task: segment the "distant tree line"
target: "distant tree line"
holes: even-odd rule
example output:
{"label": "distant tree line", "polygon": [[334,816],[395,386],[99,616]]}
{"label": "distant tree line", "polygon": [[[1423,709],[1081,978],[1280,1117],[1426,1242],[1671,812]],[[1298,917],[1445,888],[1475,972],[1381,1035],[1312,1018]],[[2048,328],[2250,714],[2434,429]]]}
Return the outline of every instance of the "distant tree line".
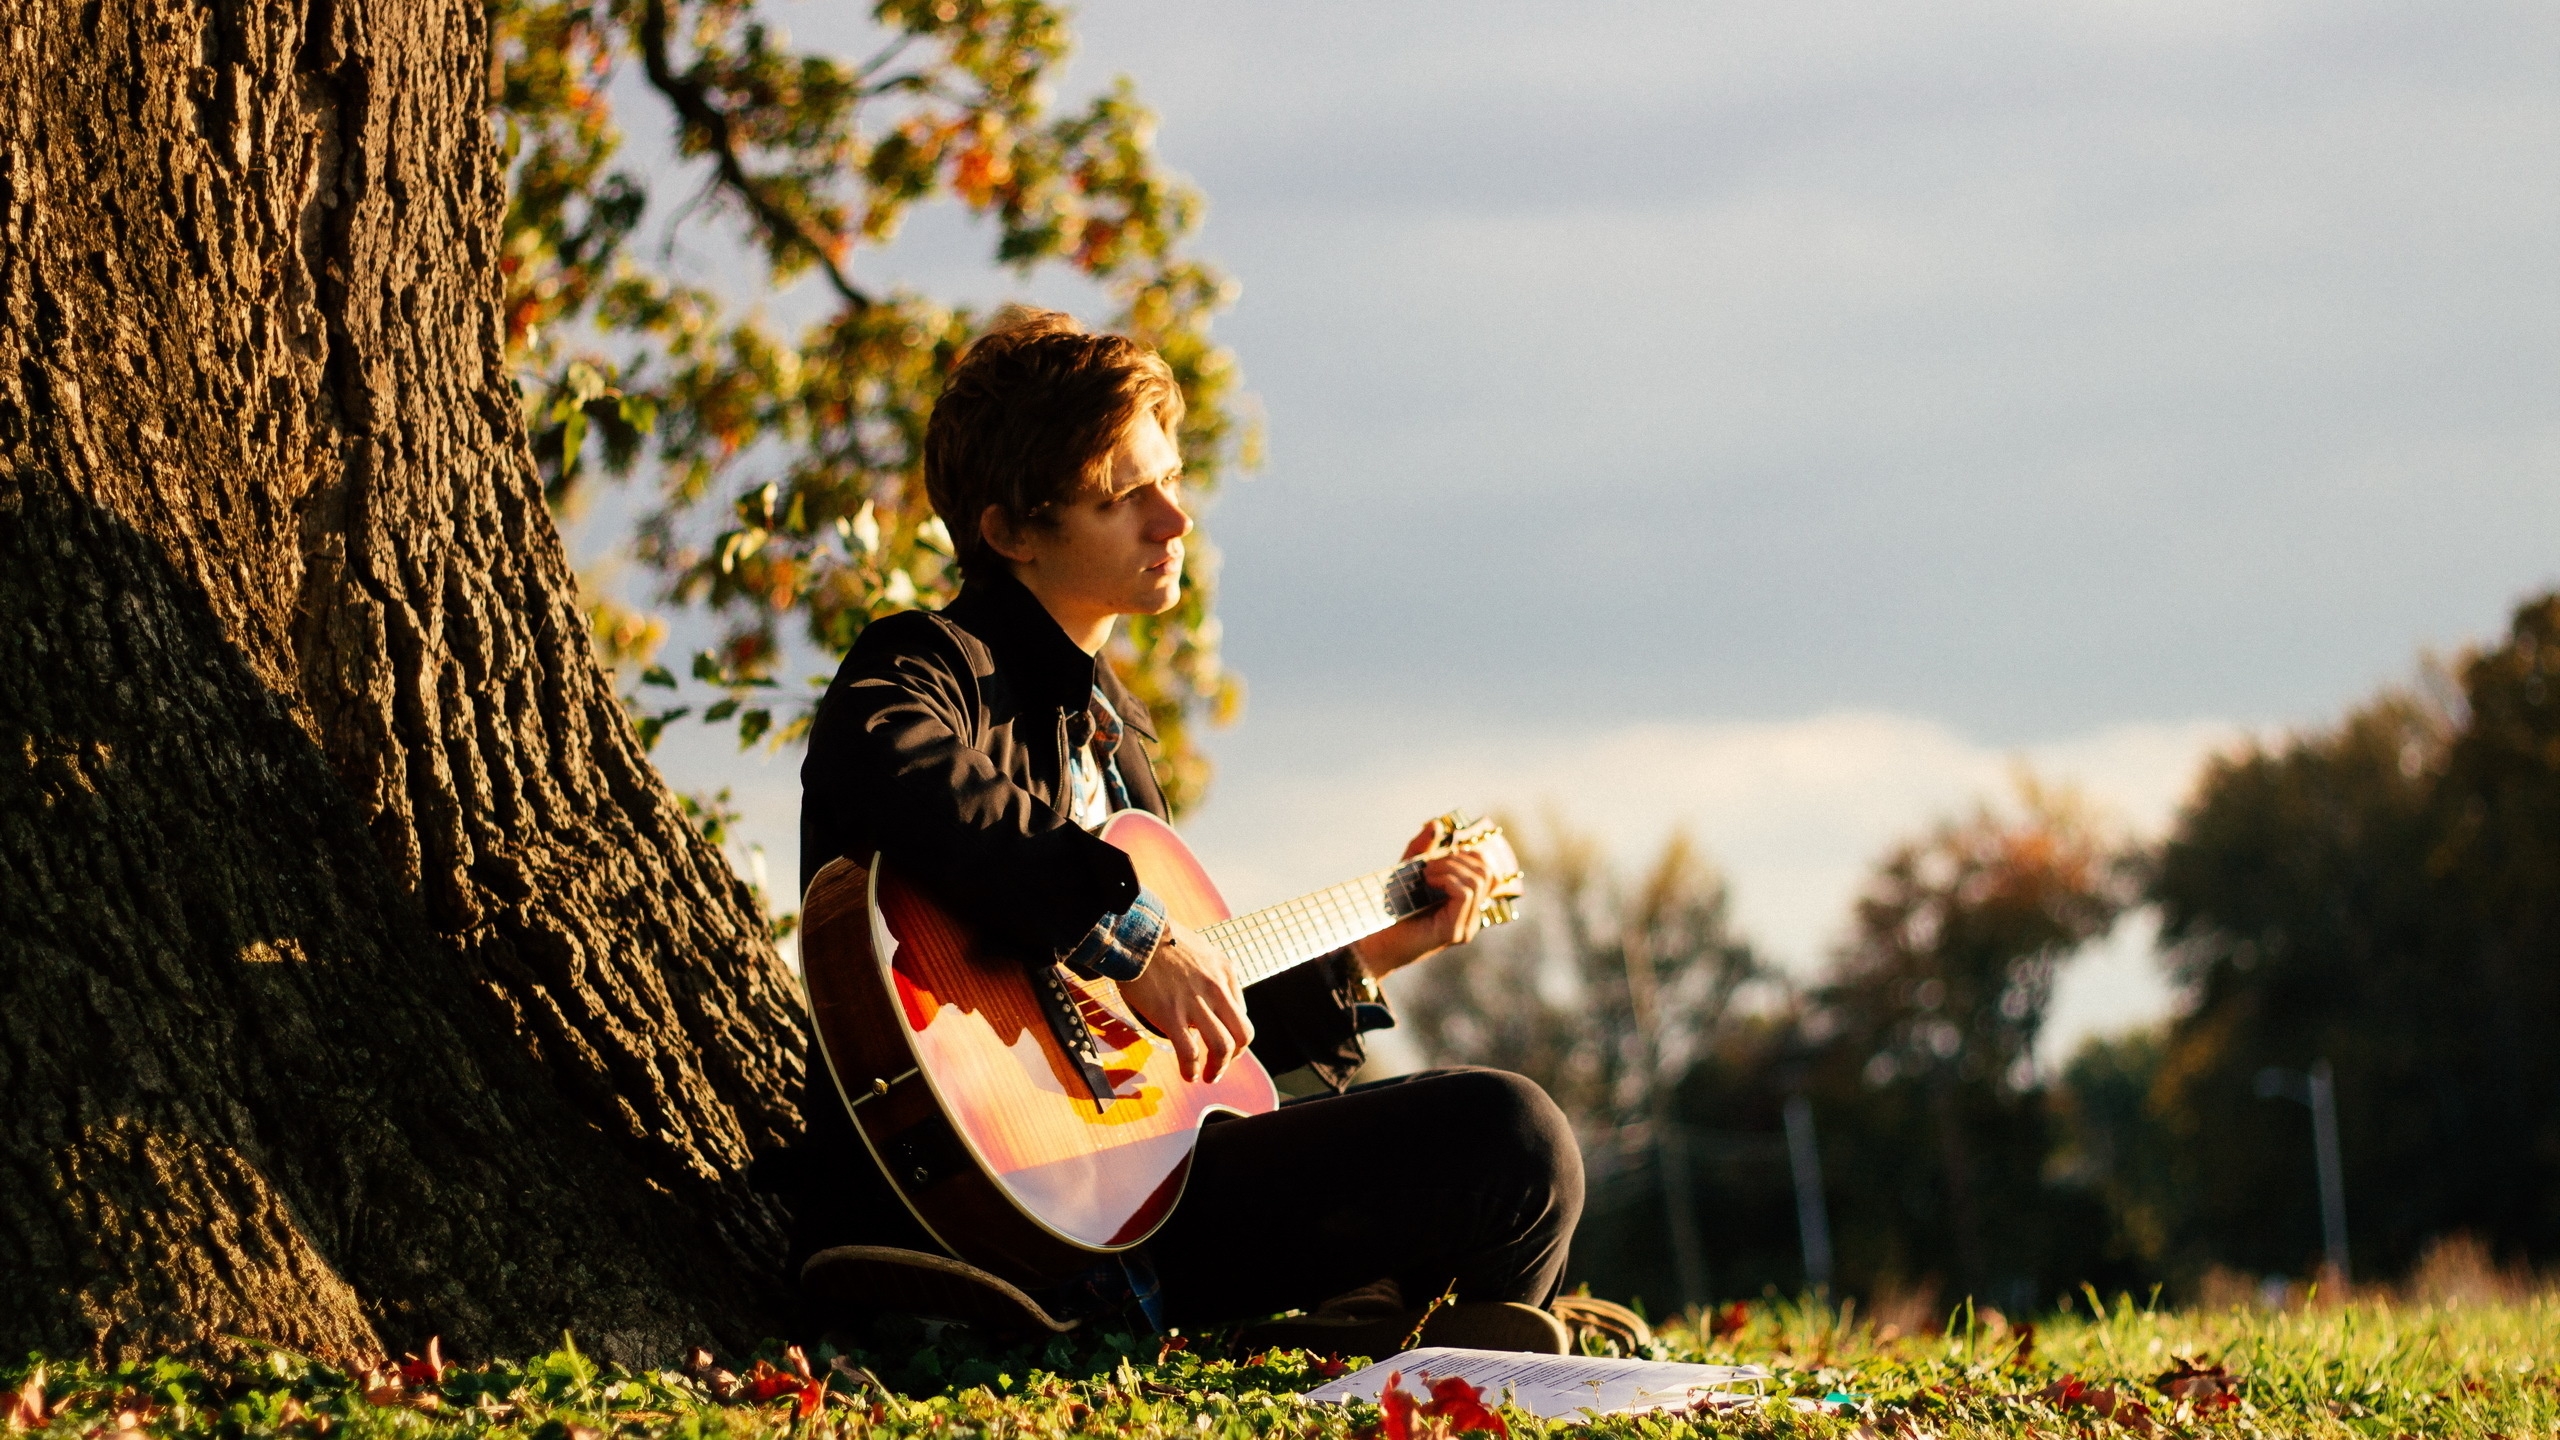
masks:
{"label": "distant tree line", "polygon": [[[2560,1261],[2560,830],[2560,593],[2520,605],[2508,634],[2358,708],[2333,727],[2247,745],[2208,764],[2165,840],[2128,845],[2071,795],[2022,777],[2016,801],[1943,822],[1881,856],[1857,902],[1850,935],[1818,983],[1796,983],[1763,962],[1728,923],[1725,884],[1682,838],[1634,885],[1614,880],[1592,844],[1553,822],[1530,845],[1543,914],[1414,976],[1400,995],[1430,1059],[1514,1067],[1545,1082],[1582,1130],[1593,1188],[1573,1278],[1664,1306],[1828,1283],[1835,1293],[2037,1307],[2086,1285],[2190,1295],[2213,1270],[2309,1276],[2323,1256],[2310,1120],[2302,1106],[2267,1098],[2268,1076],[2333,1071],[2349,1234],[2358,1279],[2395,1277],[2437,1238],[2468,1233],[2510,1264]],[[2151,907],[2180,1006],[2168,1023],[2086,1043],[2058,1076],[2039,1072],[2033,1052],[2061,968],[2136,906]],[[1807,1132],[1809,1171],[1789,1163],[1790,1102]]]}

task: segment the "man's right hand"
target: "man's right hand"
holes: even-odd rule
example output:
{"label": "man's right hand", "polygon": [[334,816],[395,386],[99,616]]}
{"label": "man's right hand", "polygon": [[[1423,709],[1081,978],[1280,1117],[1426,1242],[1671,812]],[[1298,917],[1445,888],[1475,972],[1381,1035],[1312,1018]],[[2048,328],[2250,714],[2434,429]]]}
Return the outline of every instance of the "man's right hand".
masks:
{"label": "man's right hand", "polygon": [[1171,1043],[1184,1080],[1215,1081],[1235,1054],[1250,1044],[1254,1034],[1228,960],[1211,941],[1179,923],[1169,921],[1165,936],[1139,976],[1117,987],[1143,1020]]}

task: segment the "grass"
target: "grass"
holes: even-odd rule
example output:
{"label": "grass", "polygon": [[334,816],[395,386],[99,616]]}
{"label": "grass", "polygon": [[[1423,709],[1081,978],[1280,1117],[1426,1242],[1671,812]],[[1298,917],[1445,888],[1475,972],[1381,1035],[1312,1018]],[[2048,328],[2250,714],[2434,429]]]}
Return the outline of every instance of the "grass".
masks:
{"label": "grass", "polygon": [[[1029,1349],[986,1348],[955,1332],[886,1325],[844,1356],[823,1349],[808,1368],[826,1384],[813,1404],[781,1351],[738,1366],[733,1393],[727,1374],[678,1366],[642,1374],[601,1365],[569,1346],[530,1361],[355,1375],[281,1352],[259,1351],[222,1367],[162,1361],[109,1368],[36,1361],[0,1373],[11,1393],[11,1428],[101,1440],[660,1440],[907,1440],[1026,1440],[1065,1435],[1222,1440],[1278,1435],[1344,1439],[1381,1428],[1376,1408],[1307,1406],[1293,1398],[1345,1362],[1296,1352],[1235,1356],[1205,1336],[1178,1350],[1123,1334]],[[2560,1299],[2417,1306],[2381,1301],[2286,1310],[2152,1311],[2127,1298],[2105,1306],[2093,1295],[2081,1310],[2024,1327],[1959,1310],[1944,1333],[1905,1337],[1817,1303],[1768,1302],[1730,1311],[1706,1332],[1668,1326],[1656,1340],[1659,1357],[1763,1364],[1776,1376],[1768,1404],[1709,1416],[1609,1420],[1590,1428],[1598,1437],[1739,1436],[2560,1436]],[[1510,1410],[1510,1432],[1523,1437],[1574,1433]],[[2184,1372],[2184,1399],[2161,1393],[2161,1377]]]}

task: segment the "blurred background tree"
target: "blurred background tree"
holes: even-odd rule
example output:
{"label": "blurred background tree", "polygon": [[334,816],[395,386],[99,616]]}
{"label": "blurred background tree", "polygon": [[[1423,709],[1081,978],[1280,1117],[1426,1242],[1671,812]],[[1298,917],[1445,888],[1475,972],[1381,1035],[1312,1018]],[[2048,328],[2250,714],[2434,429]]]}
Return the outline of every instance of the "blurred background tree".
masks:
{"label": "blurred background tree", "polygon": [[[2134,888],[2121,846],[2073,795],[2024,780],[2011,810],[1981,807],[1886,852],[1858,905],[1853,936],[1821,984],[1805,991],[1759,960],[1731,925],[1725,884],[1687,839],[1676,837],[1637,883],[1610,877],[1595,842],[1553,822],[1523,856],[1537,882],[1530,922],[1418,968],[1397,992],[1405,1018],[1430,1064],[1489,1063],[1532,1075],[1568,1110],[1582,1139],[1591,1189],[1571,1278],[1661,1304],[1805,1287],[1809,1279],[1799,1200],[1810,1199],[1835,1235],[1840,1288],[1859,1294],[1949,1289],[2020,1307],[2079,1280],[2107,1232],[2105,1207],[2091,1187],[2048,1178],[2050,1091],[2031,1058],[2059,966],[2113,923]],[[1800,1196],[1783,1115],[1795,1096],[1809,1101],[1819,1182]],[[1700,1293],[1683,1295],[1683,1231],[1699,1246]],[[1641,998],[1649,967],[1655,995],[1651,1030]]]}
{"label": "blurred background tree", "polygon": [[[951,362],[989,317],[865,278],[862,256],[886,246],[918,205],[954,201],[992,230],[992,260],[1024,274],[1047,265],[1088,277],[1120,307],[1105,323],[1152,343],[1175,368],[1190,409],[1181,439],[1190,486],[1206,491],[1249,453],[1232,356],[1209,338],[1209,317],[1232,297],[1231,282],[1182,250],[1201,213],[1200,196],[1161,167],[1152,147],[1153,121],[1124,80],[1080,109],[1053,114],[1049,93],[1072,42],[1064,9],[1034,0],[884,0],[871,10],[879,46],[860,61],[799,49],[748,0],[494,0],[490,86],[511,174],[502,245],[506,356],[520,376],[537,455],[554,509],[572,511],[598,478],[642,474],[650,490],[632,549],[663,603],[704,607],[721,620],[720,638],[678,670],[655,661],[665,624],[587,588],[598,649],[659,697],[632,701],[645,740],[684,715],[736,726],[742,744],[799,738],[816,692],[791,699],[782,670],[795,640],[832,663],[878,615],[947,600],[959,578],[921,485],[922,428]],[[1212,607],[1215,553],[1195,544],[1175,611],[1127,625],[1108,657],[1149,708],[1165,747],[1161,775],[1176,809],[1197,800],[1208,778],[1193,724],[1233,713],[1241,689],[1220,664]],[[632,243],[644,220],[675,201],[675,220],[719,227],[717,242],[749,262],[731,294],[684,280]],[[682,186],[622,164],[616,83],[635,77],[672,115]],[[817,318],[791,331],[770,322],[760,301],[786,295]]]}
{"label": "blurred background tree", "polygon": [[2103,1213],[2084,1195],[2047,1181],[2049,1088],[2033,1057],[2060,965],[2110,928],[2132,895],[2122,847],[2075,795],[2021,775],[2013,808],[1979,807],[1885,853],[1856,904],[1852,935],[1801,1016],[1802,1084],[1818,1117],[1841,1277],[1852,1290],[1953,1288],[2015,1310],[2073,1283]]}
{"label": "blurred background tree", "polygon": [[2503,643],[2464,653],[2416,690],[2387,692],[2331,729],[2249,748],[2210,767],[2160,853],[2150,887],[2188,1009],[2165,1030],[2144,1108],[2170,1164],[2146,1183],[2143,1213],[2158,1217],[2155,1262],[2168,1275],[2190,1279],[2211,1265],[2298,1274],[2320,1250],[2309,1128],[2300,1108],[2258,1099],[2254,1078],[2268,1066],[2297,1070],[2324,1058],[2335,1067],[2350,1241],[2360,1276],[2396,1275],[2438,1237],[2471,1232],[2505,1260],[2548,1265],[2560,1252],[2560,936],[2560,594],[2522,603]]}
{"label": "blurred background tree", "polygon": [[1749,991],[1775,1003],[1784,986],[1732,929],[1726,882],[1687,837],[1674,834],[1645,873],[1629,884],[1610,874],[1598,843],[1552,818],[1535,836],[1507,822],[1538,891],[1527,921],[1408,971],[1395,988],[1401,1016],[1431,1065],[1486,1064],[1536,1078],[1570,1116],[1583,1145],[1591,1191],[1574,1247],[1574,1276],[1607,1293],[1648,1295],[1655,1303],[1708,1299],[1707,1241],[1698,1226],[1700,1179],[1721,1172],[1712,1151],[1718,1137],[1701,1134],[1678,1103],[1678,1080],[1763,1005],[1743,1003]]}
{"label": "blurred background tree", "polygon": [[1725,881],[1685,836],[1672,836],[1646,874],[1630,886],[1610,875],[1597,842],[1553,819],[1537,833],[1506,821],[1527,873],[1536,876],[1537,902],[1522,925],[1487,932],[1478,942],[1403,973],[1396,985],[1399,1013],[1433,1063],[1488,1065],[1536,1078],[1584,1133],[1611,1133],[1647,1122],[1653,1072],[1628,975],[1631,943],[1651,960],[1661,1068],[1674,1073],[1722,1020],[1745,985],[1769,975],[1731,927]]}

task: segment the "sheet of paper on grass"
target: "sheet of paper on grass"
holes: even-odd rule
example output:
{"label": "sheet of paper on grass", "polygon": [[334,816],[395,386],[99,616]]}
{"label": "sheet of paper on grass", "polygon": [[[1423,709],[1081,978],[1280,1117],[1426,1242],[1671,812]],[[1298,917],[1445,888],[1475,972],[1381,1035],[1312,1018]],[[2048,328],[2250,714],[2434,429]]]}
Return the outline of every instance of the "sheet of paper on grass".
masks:
{"label": "sheet of paper on grass", "polygon": [[1764,1368],[1590,1357],[1538,1355],[1429,1346],[1397,1355],[1305,1393],[1308,1400],[1338,1403],[1354,1399],[1376,1402],[1390,1374],[1400,1374],[1403,1391],[1425,1398],[1429,1381],[1456,1376],[1477,1387],[1491,1404],[1508,1392],[1511,1403],[1545,1419],[1576,1419],[1585,1411],[1608,1415],[1685,1408],[1703,1399],[1747,1399],[1769,1376]]}

